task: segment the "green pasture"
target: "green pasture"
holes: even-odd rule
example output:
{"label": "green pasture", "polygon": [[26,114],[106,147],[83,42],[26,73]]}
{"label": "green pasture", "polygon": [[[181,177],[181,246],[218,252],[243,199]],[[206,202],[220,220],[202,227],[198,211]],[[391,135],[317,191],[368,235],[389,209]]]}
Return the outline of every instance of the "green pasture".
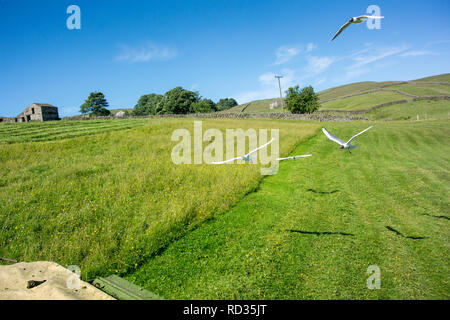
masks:
{"label": "green pasture", "polygon": [[[323,126],[344,140],[372,123],[373,128],[355,141],[360,146],[351,153],[342,150],[320,132],[312,138],[299,144],[291,154],[313,153],[309,158],[281,162],[278,174],[264,179],[256,190],[247,196],[225,213],[218,215],[197,229],[171,244],[160,254],[151,258],[135,272],[128,275],[127,279],[168,299],[448,299],[450,290],[449,277],[449,195],[450,127],[448,121],[423,121],[425,122],[327,123]],[[381,269],[381,289],[369,290],[366,285],[368,268],[373,264]]]}
{"label": "green pasture", "polygon": [[[50,141],[13,143],[0,145],[0,256],[23,261],[45,260],[54,261],[63,265],[77,265],[81,267],[83,278],[87,279],[111,273],[126,274],[168,245],[213,216],[223,213],[257,187],[262,177],[258,166],[227,165],[219,166],[205,164],[189,165],[175,165],[171,159],[171,152],[176,143],[170,140],[174,130],[184,128],[193,132],[193,120],[159,119],[82,122],[73,123],[71,135],[81,135],[84,127],[94,132],[96,126],[103,129],[116,126],[116,130],[66,139],[55,140],[50,134],[46,136]],[[280,129],[280,152],[287,154],[303,139],[310,137],[319,129],[319,125],[290,122],[257,120],[204,120],[202,129],[216,128],[225,132],[226,128]],[[53,124],[32,123],[0,126],[5,141],[12,136],[24,141],[26,134],[25,125],[31,133],[28,137],[35,138],[38,131],[52,132],[60,139],[60,126],[73,122]],[[12,130],[15,135],[8,136],[7,129]],[[127,125],[135,128],[124,129]]]}

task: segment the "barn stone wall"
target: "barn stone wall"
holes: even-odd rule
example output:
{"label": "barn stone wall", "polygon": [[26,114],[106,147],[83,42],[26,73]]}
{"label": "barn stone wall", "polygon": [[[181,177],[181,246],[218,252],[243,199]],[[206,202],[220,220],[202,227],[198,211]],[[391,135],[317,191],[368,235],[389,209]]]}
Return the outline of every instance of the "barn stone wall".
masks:
{"label": "barn stone wall", "polygon": [[20,114],[16,117],[17,121],[15,122],[43,121],[60,120],[58,112],[58,108],[50,105],[32,103]]}

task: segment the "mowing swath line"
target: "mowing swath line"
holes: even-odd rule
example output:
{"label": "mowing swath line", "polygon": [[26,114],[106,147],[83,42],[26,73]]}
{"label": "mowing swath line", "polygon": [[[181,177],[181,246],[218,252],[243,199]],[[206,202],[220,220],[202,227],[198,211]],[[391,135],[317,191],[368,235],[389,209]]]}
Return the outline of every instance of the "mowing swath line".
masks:
{"label": "mowing swath line", "polygon": [[33,125],[23,126],[23,127],[19,125],[12,128],[8,128],[6,129],[0,130],[0,133],[11,134],[19,133],[24,132],[34,132],[51,131],[63,129],[67,129],[74,128],[72,129],[81,128],[95,128],[99,126],[106,125],[114,125],[135,124],[144,123],[144,121],[132,120],[133,121],[114,122],[100,121],[92,123],[86,121],[83,123],[77,123],[69,125],[48,125],[44,126],[40,125]]}
{"label": "mowing swath line", "polygon": [[73,121],[61,121],[54,123],[50,123],[46,122],[40,123],[37,122],[20,124],[8,125],[0,126],[0,133],[11,133],[22,132],[39,131],[51,129],[64,128],[73,127],[71,128],[87,127],[96,127],[100,124],[108,124],[112,125],[121,124],[144,123],[146,119],[133,119],[129,120],[105,120]]}
{"label": "mowing swath line", "polygon": [[[34,132],[30,132],[24,131],[22,135],[21,133],[7,136],[0,137],[0,141],[9,142],[22,142],[43,141],[47,141],[51,140],[68,138],[92,134],[101,133],[109,131],[113,131],[129,129],[144,125],[144,122],[138,122],[134,123],[126,122],[128,123],[112,124],[106,124],[102,126],[83,127],[72,127],[68,129],[67,127],[52,128],[52,130],[47,130],[43,132],[40,130],[35,130]],[[73,134],[69,134],[75,130],[76,130]]]}

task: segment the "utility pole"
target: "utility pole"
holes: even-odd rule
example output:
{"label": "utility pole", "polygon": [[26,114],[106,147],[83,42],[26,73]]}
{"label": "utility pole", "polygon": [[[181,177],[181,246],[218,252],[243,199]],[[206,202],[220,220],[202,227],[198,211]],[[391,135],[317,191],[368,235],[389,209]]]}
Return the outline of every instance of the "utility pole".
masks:
{"label": "utility pole", "polygon": [[275,75],[275,78],[279,79],[278,80],[279,87],[280,93],[280,102],[283,108],[284,108],[284,106],[281,87],[280,80],[280,78],[283,78],[283,76],[279,76]]}

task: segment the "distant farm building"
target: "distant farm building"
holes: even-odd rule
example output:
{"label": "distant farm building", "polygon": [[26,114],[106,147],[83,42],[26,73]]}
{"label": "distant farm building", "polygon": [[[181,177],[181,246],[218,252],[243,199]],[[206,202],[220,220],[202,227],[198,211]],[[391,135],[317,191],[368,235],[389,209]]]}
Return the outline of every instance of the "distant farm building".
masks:
{"label": "distant farm building", "polygon": [[43,121],[60,120],[58,112],[58,108],[52,105],[48,104],[36,103],[32,103],[20,114],[15,118],[15,122]]}
{"label": "distant farm building", "polygon": [[270,105],[270,109],[275,109],[283,106],[283,102],[281,100],[277,99],[275,100],[274,100],[270,103],[269,107]]}
{"label": "distant farm building", "polygon": [[0,122],[14,122],[14,118],[0,117]]}
{"label": "distant farm building", "polygon": [[125,116],[125,112],[121,110],[122,111],[118,111],[115,115],[115,117],[124,117]]}

